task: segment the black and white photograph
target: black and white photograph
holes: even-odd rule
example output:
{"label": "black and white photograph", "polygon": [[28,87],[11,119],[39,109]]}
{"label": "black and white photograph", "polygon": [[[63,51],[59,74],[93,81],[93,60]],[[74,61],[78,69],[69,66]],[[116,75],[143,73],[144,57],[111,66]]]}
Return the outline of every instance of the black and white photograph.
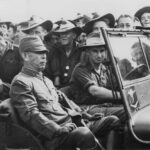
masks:
{"label": "black and white photograph", "polygon": [[150,0],[0,0],[0,150],[150,150]]}

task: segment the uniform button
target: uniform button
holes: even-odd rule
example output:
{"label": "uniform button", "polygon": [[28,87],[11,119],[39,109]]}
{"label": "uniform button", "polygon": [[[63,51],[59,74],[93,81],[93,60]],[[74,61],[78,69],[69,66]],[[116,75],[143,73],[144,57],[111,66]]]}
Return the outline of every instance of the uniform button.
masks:
{"label": "uniform button", "polygon": [[69,70],[69,66],[66,66],[66,70]]}
{"label": "uniform button", "polygon": [[67,77],[69,75],[66,73],[64,73],[64,76]]}

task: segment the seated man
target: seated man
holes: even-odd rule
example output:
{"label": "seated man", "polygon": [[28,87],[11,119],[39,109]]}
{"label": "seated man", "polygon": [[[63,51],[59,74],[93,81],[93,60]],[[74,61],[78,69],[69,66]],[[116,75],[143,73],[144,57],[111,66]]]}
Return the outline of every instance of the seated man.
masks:
{"label": "seated man", "polygon": [[[138,42],[137,42],[133,44],[131,48],[131,54],[132,60],[137,64],[135,65],[146,64],[146,61],[144,57],[144,53],[142,51],[141,44]],[[148,63],[149,66],[150,64],[150,48],[146,43],[142,43],[143,49],[145,53]]]}
{"label": "seated man", "polygon": [[[77,147],[81,149],[101,149],[97,147],[97,146],[93,135],[87,127],[77,127],[75,123],[72,120],[71,116],[75,110],[80,111],[80,108],[74,104],[74,109],[70,109],[64,106],[60,102],[65,96],[53,86],[52,82],[42,74],[46,64],[46,55],[47,51],[45,47],[39,37],[34,36],[30,36],[21,40],[19,49],[24,63],[22,70],[14,79],[11,85],[10,94],[12,101],[13,106],[14,106],[23,122],[39,134],[47,138],[46,146],[52,150],[60,147],[65,149],[69,148],[73,149]],[[115,116],[111,116],[105,119],[105,117],[92,123],[87,125],[96,132],[99,133],[104,129],[104,125],[110,128],[118,124],[118,120]],[[93,117],[90,116],[90,119],[97,119],[95,116]],[[106,125],[104,124],[106,121]]]}
{"label": "seated man", "polygon": [[[150,47],[146,44],[142,42],[142,43],[136,42],[136,43],[133,44],[131,48],[130,53],[132,60],[134,64],[133,65],[132,63],[133,67],[130,67],[130,71],[128,68],[128,73],[126,73],[126,75],[124,77],[129,80],[134,79],[140,78],[148,75],[149,73],[147,65],[150,65]],[[127,63],[126,66],[128,66],[129,68],[129,66]],[[141,43],[142,45],[142,46],[141,48]],[[142,50],[143,47],[143,52]],[[147,58],[147,62],[146,60]],[[125,64],[123,65],[125,66]]]}
{"label": "seated man", "polygon": [[[124,122],[125,120],[125,114],[123,108],[119,106],[116,106],[117,103],[121,103],[121,97],[119,92],[110,90],[110,79],[108,75],[109,70],[103,65],[103,63],[107,56],[105,44],[104,40],[102,39],[100,33],[96,33],[92,32],[94,33],[89,34],[85,46],[82,46],[83,50],[82,57],[80,62],[75,68],[72,74],[71,81],[71,87],[70,94],[74,96],[73,100],[80,106],[85,105],[84,107],[88,107],[88,109],[89,113],[97,112],[101,112],[105,114],[106,116],[109,115],[115,115],[120,118],[120,120]],[[98,106],[93,109],[93,105],[97,105]],[[116,104],[113,106],[114,102]],[[89,106],[90,106],[92,107],[90,109]]]}

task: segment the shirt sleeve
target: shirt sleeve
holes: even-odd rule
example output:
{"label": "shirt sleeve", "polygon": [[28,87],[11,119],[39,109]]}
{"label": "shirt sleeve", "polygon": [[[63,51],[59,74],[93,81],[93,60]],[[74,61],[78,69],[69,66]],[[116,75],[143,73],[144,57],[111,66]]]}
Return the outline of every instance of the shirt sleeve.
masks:
{"label": "shirt sleeve", "polygon": [[98,84],[94,81],[90,72],[87,72],[89,71],[81,67],[76,67],[74,71],[72,76],[73,76],[74,79],[73,79],[75,83],[76,81],[86,90],[92,85],[96,85]]}
{"label": "shirt sleeve", "polygon": [[34,96],[31,86],[24,83],[24,82],[16,80],[13,83],[10,90],[10,96],[12,100],[12,103],[16,109],[18,113],[20,118],[29,126],[38,133],[50,139],[54,136],[57,129],[58,129],[59,125],[54,122],[55,121],[49,120],[44,114],[39,111],[37,102],[35,97]]}

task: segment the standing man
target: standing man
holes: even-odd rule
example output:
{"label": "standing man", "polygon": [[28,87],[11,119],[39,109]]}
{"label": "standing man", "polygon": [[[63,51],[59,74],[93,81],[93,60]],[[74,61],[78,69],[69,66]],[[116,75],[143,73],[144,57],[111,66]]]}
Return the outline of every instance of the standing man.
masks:
{"label": "standing man", "polygon": [[11,23],[9,26],[8,33],[8,39],[6,40],[8,40],[12,43],[14,44],[15,36],[16,38],[17,26],[15,24]]}
{"label": "standing man", "polygon": [[[78,13],[75,19],[71,20],[75,25],[81,28],[83,28],[85,24],[91,20],[91,18],[90,17],[86,15],[82,15],[79,13]],[[79,47],[80,45],[84,45],[85,44],[86,36],[87,36],[85,32],[82,32],[78,37],[77,42],[78,40],[78,43]]]}
{"label": "standing man", "polygon": [[21,58],[19,54],[19,50],[17,46],[12,43],[9,42],[11,41],[7,41],[4,37],[0,36],[0,78],[3,82],[3,83],[4,86],[3,91],[0,96],[0,99],[3,100],[9,97],[9,94],[10,84],[14,76],[20,72],[22,65],[22,63]]}
{"label": "standing man", "polygon": [[23,32],[30,35],[36,35],[40,37],[42,41],[44,41],[44,37],[49,33],[47,32],[50,32],[53,26],[52,22],[49,20],[45,20],[37,16],[32,16],[29,21],[28,27],[22,30],[22,32]]}
{"label": "standing man", "polygon": [[120,15],[117,20],[117,28],[128,30],[133,30],[135,27],[135,18],[127,14],[123,15]]}
{"label": "standing man", "polygon": [[106,14],[102,16],[95,18],[88,22],[87,22],[83,28],[85,33],[90,34],[88,33],[95,32],[101,32],[101,28],[100,30],[101,27],[108,28],[113,28],[115,23],[115,19],[113,15],[111,13],[107,13],[109,14]]}
{"label": "standing man", "polygon": [[135,17],[137,17],[140,21],[143,27],[150,27],[150,7],[148,6],[146,7],[144,7],[140,9],[135,13]]}
{"label": "standing man", "polygon": [[1,32],[3,37],[7,39],[8,37],[8,33],[9,25],[12,23],[9,21],[0,21],[0,32]]}
{"label": "standing man", "polygon": [[[59,44],[60,44],[59,48],[58,48],[54,50],[54,54],[52,59],[50,59],[51,61],[50,67],[51,67],[55,68],[51,70],[53,70],[54,82],[55,85],[61,88],[61,87],[68,86],[71,75],[74,68],[77,63],[79,62],[80,58],[81,51],[78,49],[78,45],[77,44],[76,39],[80,34],[82,31],[83,30],[79,27],[76,27],[74,24],[69,21],[62,20],[57,29],[53,32],[59,35]],[[57,68],[53,66],[57,66],[56,65],[58,64]]]}
{"label": "standing man", "polygon": [[84,25],[84,15],[82,15],[79,13],[77,13],[76,17],[73,19],[72,20],[73,23],[77,26],[82,28]]}

